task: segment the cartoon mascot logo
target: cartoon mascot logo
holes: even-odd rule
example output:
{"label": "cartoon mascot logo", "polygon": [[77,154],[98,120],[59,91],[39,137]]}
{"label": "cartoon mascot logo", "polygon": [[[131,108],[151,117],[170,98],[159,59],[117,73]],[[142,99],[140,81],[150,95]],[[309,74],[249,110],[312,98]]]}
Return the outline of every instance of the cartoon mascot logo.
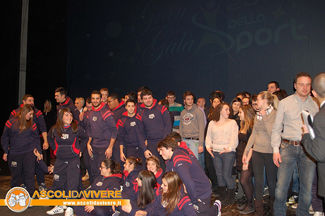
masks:
{"label": "cartoon mascot logo", "polygon": [[8,191],[6,195],[5,202],[9,209],[15,212],[22,212],[27,209],[30,204],[31,200],[31,198],[27,190],[21,187],[14,187]]}

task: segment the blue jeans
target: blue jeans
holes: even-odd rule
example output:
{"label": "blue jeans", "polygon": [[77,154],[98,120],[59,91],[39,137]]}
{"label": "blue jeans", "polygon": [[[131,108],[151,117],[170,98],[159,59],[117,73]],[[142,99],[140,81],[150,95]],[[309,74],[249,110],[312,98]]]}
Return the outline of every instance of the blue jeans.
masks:
{"label": "blue jeans", "polygon": [[277,178],[278,180],[276,186],[275,194],[274,211],[274,215],[281,216],[286,216],[286,201],[288,189],[295,164],[297,163],[299,172],[299,183],[300,187],[299,196],[298,207],[296,210],[296,215],[309,215],[308,211],[311,204],[312,196],[311,192],[315,169],[315,163],[308,158],[303,149],[302,146],[296,146],[281,142],[281,146],[280,153],[282,161],[278,169]]}
{"label": "blue jeans", "polygon": [[191,150],[199,161],[198,150],[199,144],[199,140],[185,139],[182,140],[185,142],[186,142],[187,147],[191,149]]}
{"label": "blue jeans", "polygon": [[232,170],[234,163],[236,155],[236,153],[234,152],[219,154],[219,152],[213,152],[214,158],[212,158],[217,177],[218,186],[227,186],[228,189],[234,189],[235,187],[235,183],[232,177]]}

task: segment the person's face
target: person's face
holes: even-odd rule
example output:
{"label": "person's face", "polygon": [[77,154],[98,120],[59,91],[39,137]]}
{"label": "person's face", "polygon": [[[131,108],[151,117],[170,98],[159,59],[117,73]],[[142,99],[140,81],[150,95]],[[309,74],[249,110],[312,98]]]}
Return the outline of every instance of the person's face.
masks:
{"label": "person's face", "polygon": [[220,104],[220,102],[219,98],[214,98],[213,102],[212,103],[212,107],[215,108]]}
{"label": "person's face", "polygon": [[242,100],[242,104],[245,105],[249,105],[249,98],[243,98]]}
{"label": "person's face", "polygon": [[65,95],[61,95],[60,92],[55,92],[55,98],[57,103],[61,103],[64,102],[65,98]]}
{"label": "person's face", "polygon": [[163,193],[167,193],[168,191],[168,184],[165,178],[162,179],[162,183],[161,187],[163,191]]}
{"label": "person's face", "polygon": [[203,98],[199,98],[197,102],[197,106],[203,108],[204,108],[205,104],[205,102]]}
{"label": "person's face", "polygon": [[106,104],[108,97],[108,92],[106,91],[101,91],[102,99],[101,97],[101,102],[105,102]]}
{"label": "person's face", "polygon": [[298,78],[296,83],[294,85],[296,92],[298,96],[304,98],[308,96],[311,90],[311,79],[309,77],[303,76]]}
{"label": "person's face", "polygon": [[152,95],[144,95],[143,98],[143,103],[144,103],[146,107],[151,107],[153,104],[153,99]]}
{"label": "person's face", "polygon": [[27,121],[31,119],[33,116],[34,111],[31,111],[27,113],[25,117]]}
{"label": "person's face", "polygon": [[134,114],[135,110],[135,104],[131,102],[128,102],[126,106],[125,107],[129,115],[130,113],[130,115]]}
{"label": "person's face", "polygon": [[81,110],[83,106],[80,100],[78,99],[75,100],[75,105],[78,110]]}
{"label": "person's face", "polygon": [[108,176],[109,174],[109,170],[106,168],[105,163],[102,162],[100,167],[101,175],[104,176]]}
{"label": "person's face", "polygon": [[25,100],[23,100],[23,104],[27,104],[33,106],[34,106],[34,98],[33,97],[29,97]]}
{"label": "person's face", "polygon": [[224,118],[225,119],[229,118],[230,112],[229,106],[228,105],[224,105],[221,111],[220,112],[220,117]]}
{"label": "person's face", "polygon": [[141,181],[139,177],[137,177],[136,180],[138,184],[139,187],[142,187],[142,179]]}
{"label": "person's face", "polygon": [[127,159],[125,163],[124,164],[124,170],[130,172],[133,170],[134,166],[135,165],[131,164],[129,160]]}
{"label": "person's face", "polygon": [[176,98],[175,96],[171,95],[167,95],[167,99],[169,104],[170,105],[174,104],[174,102]]}
{"label": "person's face", "polygon": [[268,86],[267,91],[273,94],[273,93],[279,89],[276,88],[276,84],[275,83],[272,83],[268,84]]}
{"label": "person's face", "polygon": [[171,159],[172,154],[172,150],[171,148],[167,148],[167,150],[165,147],[161,147],[160,149],[159,147],[159,153],[162,157],[164,160],[168,160]]}
{"label": "person's face", "polygon": [[64,112],[62,119],[62,121],[64,125],[65,126],[66,126],[70,125],[73,119],[72,113]]}
{"label": "person's face", "polygon": [[188,106],[192,106],[194,102],[194,99],[192,95],[188,95],[190,96],[186,96],[186,98],[184,100],[185,105]]}
{"label": "person's face", "polygon": [[156,174],[158,170],[157,171],[157,166],[155,162],[151,160],[150,159],[147,163],[147,170],[153,172],[155,174]]}
{"label": "person's face", "polygon": [[86,101],[86,106],[88,111],[90,111],[92,108],[92,103],[87,103]]}
{"label": "person's face", "polygon": [[48,108],[50,107],[50,104],[47,100],[45,103],[45,107]]}
{"label": "person's face", "polygon": [[244,118],[244,113],[242,109],[240,107],[239,111],[239,115],[237,116],[239,116],[241,121],[242,121],[246,120]]}
{"label": "person's face", "polygon": [[107,99],[107,103],[110,109],[112,110],[116,108],[119,104],[117,99],[113,99],[112,97],[108,97]]}
{"label": "person's face", "polygon": [[256,101],[252,101],[252,106],[255,111],[259,111],[259,109],[257,107],[257,99]]}
{"label": "person's face", "polygon": [[143,100],[141,98],[141,92],[140,90],[137,94],[138,103],[143,103]]}
{"label": "person's face", "polygon": [[236,113],[238,112],[241,105],[241,103],[239,102],[234,102],[232,105],[233,112]]}
{"label": "person's face", "polygon": [[262,99],[262,96],[260,95],[257,96],[257,102],[256,100],[257,104],[257,109],[259,110],[266,107],[267,105],[267,100],[266,99]]}
{"label": "person's face", "polygon": [[98,108],[99,107],[101,103],[101,99],[99,94],[93,94],[91,95],[91,99],[92,105],[95,107],[93,108]]}

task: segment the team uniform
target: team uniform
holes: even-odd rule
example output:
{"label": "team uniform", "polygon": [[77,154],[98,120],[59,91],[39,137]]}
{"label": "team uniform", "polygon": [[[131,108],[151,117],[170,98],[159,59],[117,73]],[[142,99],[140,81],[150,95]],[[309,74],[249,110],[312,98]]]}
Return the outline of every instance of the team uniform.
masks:
{"label": "team uniform", "polygon": [[[85,130],[78,125],[78,130],[75,134],[73,131],[71,125],[63,128],[61,137],[57,132],[56,128],[52,127],[48,134],[48,141],[50,145],[53,150],[56,157],[57,158],[54,164],[53,179],[54,179],[53,184],[51,189],[54,191],[57,190],[78,190],[79,180],[80,172],[80,164],[79,153],[83,151],[86,146],[88,140],[88,136]],[[79,139],[81,140],[79,145]]]}
{"label": "team uniform", "polygon": [[138,158],[140,157],[145,161],[144,153],[147,149],[144,142],[145,141],[144,132],[144,127],[142,122],[136,118],[136,115],[132,116],[134,117],[129,117],[127,111],[123,113],[123,118],[119,119],[117,124],[119,133],[118,136],[118,146],[122,146],[124,147],[125,157],[127,158],[131,156]]}
{"label": "team uniform", "polygon": [[[180,200],[173,211],[168,215],[170,216],[197,216],[197,214],[189,197],[183,194],[182,195],[180,198]],[[167,203],[164,205],[163,206],[161,202],[162,200],[162,193],[160,193],[160,194],[156,196],[154,202],[151,206],[147,208],[146,213],[147,211],[147,216],[156,216],[156,215],[160,216],[164,216],[166,215],[165,206]]]}
{"label": "team uniform", "polygon": [[[212,192],[209,180],[205,174],[196,157],[190,156],[187,150],[181,147],[177,147],[174,151],[171,159],[166,162],[166,172],[172,171],[176,171],[178,173],[186,187],[189,196],[193,204],[197,205],[200,209],[198,211],[199,215],[209,215],[209,208],[211,197]],[[199,199],[203,202],[199,202],[198,200]]]}
{"label": "team uniform", "polygon": [[69,108],[73,115],[74,121],[75,119],[78,123],[79,122],[79,118],[80,112],[76,107],[70,97],[66,97],[66,99],[62,104],[61,102],[58,106],[57,117],[58,117],[61,110],[61,109],[65,108]]}
{"label": "team uniform", "polygon": [[106,159],[105,151],[109,146],[111,138],[116,139],[118,132],[115,121],[113,117],[113,113],[111,112],[106,104],[102,102],[99,108],[95,111],[94,106],[86,117],[85,127],[89,136],[92,140],[91,144],[93,152],[93,156],[91,160],[91,169],[92,175],[94,179],[100,175],[99,167],[104,159]]}
{"label": "team uniform", "polygon": [[[47,132],[47,129],[44,117],[42,112],[36,108],[34,107],[33,106],[34,111],[33,120],[34,124],[35,122],[37,127],[36,133],[39,134],[39,130],[42,133]],[[37,163],[35,159],[35,169],[36,179],[39,185],[40,185],[43,183],[45,183],[44,174],[44,173],[41,166],[40,168],[40,163]],[[24,105],[25,104],[21,104],[18,108],[12,111],[9,117],[9,119],[12,119],[21,109]],[[22,183],[26,184],[25,183],[25,179],[23,174],[22,177]],[[42,154],[42,150],[38,152],[41,154]],[[41,145],[40,141],[38,145]]]}
{"label": "team uniform", "polygon": [[[122,174],[113,174],[107,177],[102,176],[102,175],[97,177],[92,184],[87,190],[96,191],[101,191],[99,190],[108,191],[116,191],[120,190],[121,183],[122,179]],[[86,215],[84,216],[93,215],[100,216],[109,215],[113,214],[112,207],[108,206],[94,206],[94,210],[89,213],[84,210],[85,206],[76,206],[74,207],[73,207],[76,214],[77,215]],[[115,199],[112,197],[108,199]]]}
{"label": "team uniform", "polygon": [[35,187],[34,177],[35,173],[35,165],[36,157],[33,152],[35,148],[41,153],[40,141],[37,128],[36,123],[33,122],[32,127],[27,128],[25,131],[20,132],[20,124],[18,118],[12,118],[6,122],[1,140],[2,147],[5,154],[8,154],[8,164],[10,168],[11,172],[11,187],[15,187],[20,186],[20,182],[21,174],[23,173],[25,177],[25,182],[27,190],[31,195],[33,194]]}
{"label": "team uniform", "polygon": [[166,137],[172,130],[171,122],[170,121],[170,117],[168,109],[164,106],[157,104],[157,100],[155,98],[153,101],[153,106],[150,108],[146,108],[144,104],[141,105],[137,114],[137,118],[143,123],[144,127],[145,134],[147,142],[147,147],[150,152],[154,155],[158,157],[162,166],[164,166],[164,162],[157,150],[157,146],[158,142]]}
{"label": "team uniform", "polygon": [[163,169],[160,168],[155,175],[157,182],[158,187],[159,189],[162,183],[162,177],[164,173]]}
{"label": "team uniform", "polygon": [[142,170],[142,167],[138,165],[138,166],[133,169],[130,173],[126,171],[124,171],[124,175],[123,178],[124,182],[123,185],[122,198],[125,199],[136,200],[136,193],[138,189],[138,184],[136,180],[140,171]]}

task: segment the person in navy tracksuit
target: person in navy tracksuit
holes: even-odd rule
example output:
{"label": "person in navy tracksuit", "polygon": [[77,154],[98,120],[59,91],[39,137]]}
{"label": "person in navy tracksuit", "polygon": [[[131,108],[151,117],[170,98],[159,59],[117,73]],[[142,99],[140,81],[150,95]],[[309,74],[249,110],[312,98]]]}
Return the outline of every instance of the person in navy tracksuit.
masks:
{"label": "person in navy tracksuit", "polygon": [[33,122],[33,115],[34,111],[31,105],[25,104],[18,112],[15,116],[6,122],[1,140],[2,147],[4,152],[3,156],[3,160],[8,161],[9,166],[11,171],[11,187],[15,187],[20,186],[20,182],[21,174],[24,173],[26,187],[28,191],[32,196],[35,188],[34,176],[35,174],[35,165],[36,157],[33,152],[35,148],[39,151],[41,151],[40,144],[39,146],[40,141],[37,128],[36,123]]}
{"label": "person in navy tracksuit", "polygon": [[[100,168],[101,174],[101,175],[97,177],[89,188],[87,188],[87,192],[89,190],[99,191],[102,190],[116,191],[120,190],[120,188],[122,181],[122,174],[120,169],[120,165],[111,159],[105,159],[101,164]],[[74,210],[77,216],[82,215],[80,216],[87,215],[85,216],[91,215],[100,216],[109,215],[113,214],[112,207],[108,206],[76,206],[75,205]],[[113,198],[108,198],[111,199],[115,199]]]}
{"label": "person in navy tracksuit", "polygon": [[[49,146],[47,139],[47,129],[44,117],[42,112],[35,107],[34,106],[34,99],[32,95],[28,94],[27,94],[23,96],[22,104],[16,109],[12,111],[9,117],[9,119],[13,118],[21,109],[25,104],[31,105],[34,111],[33,120],[34,124],[35,122],[38,129],[37,132],[39,135],[39,131],[41,132],[44,143],[43,144],[43,150],[47,150]],[[39,165],[39,163],[35,163],[35,172],[37,181],[39,185],[39,189],[42,190],[46,190],[45,180],[44,178],[44,174],[41,169]],[[23,174],[22,177],[22,184],[25,184],[25,179]],[[40,153],[42,158],[43,158],[42,150]]]}
{"label": "person in navy tracksuit", "polygon": [[159,188],[162,183],[162,177],[164,173],[164,172],[160,166],[160,162],[158,158],[157,157],[153,155],[146,160],[146,164],[147,170],[153,172],[154,176],[155,175],[157,181],[157,185]]}
{"label": "person in navy tracksuit", "polygon": [[136,179],[139,173],[142,169],[142,159],[140,158],[136,158],[132,156],[128,158],[127,158],[125,163],[124,166],[124,170],[123,175],[124,173],[123,179],[124,181],[123,186],[122,197],[123,199],[127,199],[136,200],[136,192],[138,189],[138,185]]}
{"label": "person in navy tracksuit", "polygon": [[67,91],[65,88],[61,87],[60,87],[55,90],[55,98],[57,103],[59,103],[59,105],[57,111],[57,117],[59,117],[59,115],[60,111],[64,108],[69,108],[71,111],[73,115],[73,117],[75,121],[79,122],[79,117],[80,113],[79,111],[74,104],[73,100],[69,97],[67,95]]}
{"label": "person in navy tracksuit", "polygon": [[[63,108],[60,113],[56,123],[49,131],[48,136],[48,140],[50,145],[53,150],[56,157],[57,158],[54,164],[53,179],[54,179],[53,184],[50,190],[65,190],[67,191],[78,190],[79,181],[80,173],[80,161],[79,157],[80,153],[84,150],[89,137],[84,129],[80,127],[77,123],[73,118],[73,114],[69,108]],[[55,214],[59,212],[63,212],[63,206],[56,206],[51,210],[46,213],[49,214]],[[68,207],[66,211],[70,212],[73,211],[71,207]]]}
{"label": "person in navy tracksuit", "polygon": [[[113,117],[116,123],[116,127],[118,128],[118,121],[123,117],[123,113],[126,112],[124,101],[122,101],[119,95],[115,93],[112,93],[108,95],[107,103],[112,113],[113,113]],[[120,148],[118,138],[119,140],[119,136],[118,136],[113,147],[113,152],[112,156],[114,161],[118,162],[122,167],[125,161],[126,160],[123,161],[121,160],[120,155]]]}
{"label": "person in navy tracksuit", "polygon": [[126,206],[122,206],[120,216],[122,216],[129,215],[134,216],[138,210],[145,210],[149,208],[153,205],[155,197],[155,196],[159,194],[159,188],[157,184],[157,181],[153,173],[147,170],[144,170],[140,171],[137,178],[136,179],[138,185],[138,189],[136,192],[135,196],[138,199],[134,200],[130,200],[130,205]]}
{"label": "person in navy tracksuit", "polygon": [[196,208],[198,215],[209,215],[209,209],[211,198],[211,194],[212,192],[210,183],[204,171],[195,157],[191,157],[186,149],[179,147],[177,142],[171,137],[167,137],[159,142],[158,145],[159,152],[166,161],[166,172],[171,171],[176,171],[180,176],[186,187],[189,196],[192,202]]}
{"label": "person in navy tracksuit", "polygon": [[109,109],[107,105],[103,102],[101,102],[101,93],[96,90],[91,93],[92,109],[86,117],[85,120],[85,127],[89,136],[89,140],[87,144],[88,152],[91,157],[91,169],[92,175],[94,179],[100,175],[99,168],[102,161],[106,158],[112,157],[113,148],[118,132],[115,121],[113,117],[113,113]]}
{"label": "person in navy tracksuit", "polygon": [[[161,190],[159,194],[155,198],[153,205],[152,205],[145,210],[148,216],[157,216],[155,215],[163,216],[167,215],[172,216],[197,216],[197,214],[190,199],[188,195],[185,194],[183,187],[183,183],[180,177],[176,172],[172,171],[173,172],[168,172],[163,175],[162,180]],[[137,212],[137,213],[141,213],[141,210]]]}
{"label": "person in navy tracksuit", "polygon": [[143,100],[143,104],[139,108],[137,115],[138,120],[143,121],[146,138],[147,148],[151,153],[159,158],[161,166],[164,170],[164,162],[159,154],[157,150],[157,146],[158,142],[164,138],[173,130],[171,125],[169,112],[167,108],[163,106],[157,104],[157,100],[153,98],[153,94],[151,90],[146,89],[141,92],[141,97]]}
{"label": "person in navy tracksuit", "polygon": [[143,123],[136,118],[136,105],[133,100],[129,99],[125,104],[126,112],[124,112],[122,117],[118,120],[117,124],[119,132],[118,137],[118,142],[120,149],[120,158],[124,163],[127,157],[133,156],[137,158],[141,157],[144,162],[146,157],[150,157],[151,153],[147,148],[144,142],[145,138],[143,127]]}

